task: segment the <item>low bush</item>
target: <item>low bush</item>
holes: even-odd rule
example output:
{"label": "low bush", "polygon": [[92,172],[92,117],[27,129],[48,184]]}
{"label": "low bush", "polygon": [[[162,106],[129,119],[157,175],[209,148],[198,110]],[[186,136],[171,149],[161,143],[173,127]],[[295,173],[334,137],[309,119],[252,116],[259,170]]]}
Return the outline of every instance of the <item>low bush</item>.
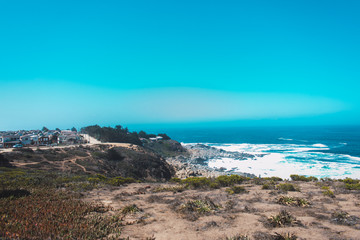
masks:
{"label": "low bush", "polygon": [[284,192],[291,191],[300,191],[299,187],[293,184],[289,183],[282,183],[277,185],[276,184],[276,189]]}
{"label": "low bush", "polygon": [[181,183],[181,179],[179,178],[173,177],[175,178],[171,178],[169,181],[169,182],[174,183]]}
{"label": "low bush", "polygon": [[333,191],[332,192],[328,186],[324,186],[320,189],[325,190],[321,193],[325,196],[329,196],[327,197],[335,198],[335,195]]}
{"label": "low bush", "polygon": [[273,240],[297,240],[298,238],[295,234],[287,233],[280,234],[275,232],[275,235],[273,236]]}
{"label": "low bush", "polygon": [[236,184],[240,184],[246,181],[250,180],[250,178],[238,175],[229,175],[231,176],[225,175],[223,175],[218,177],[214,180],[220,184],[220,186],[232,186]]}
{"label": "low bush", "polygon": [[294,197],[288,196],[280,196],[276,201],[278,204],[294,206],[302,207],[306,207],[310,205],[310,204],[306,199]]}
{"label": "low bush", "polygon": [[125,215],[128,214],[133,214],[139,212],[141,212],[141,209],[136,206],[138,205],[132,204],[131,205],[125,206],[122,210],[121,212]]}
{"label": "low bush", "polygon": [[314,181],[318,181],[318,178],[311,176],[307,177],[302,175],[298,175],[292,174],[294,175],[290,175],[290,178],[294,181],[303,181],[307,182]]}
{"label": "low bush", "polygon": [[346,189],[351,190],[360,190],[360,183],[346,183],[345,186]]}
{"label": "low bush", "polygon": [[341,225],[353,226],[359,224],[360,224],[360,218],[356,216],[352,216],[348,213],[344,211],[336,211],[331,214],[331,222]]}
{"label": "low bush", "polygon": [[360,180],[356,179],[348,178],[344,178],[346,179],[339,179],[339,181],[344,182],[346,184],[356,184],[360,182]]}
{"label": "low bush", "polygon": [[246,181],[250,180],[250,178],[233,174],[235,175],[223,175],[216,178],[196,177],[190,177],[183,180],[181,180],[181,183],[186,185],[188,187],[196,189],[199,188],[209,188],[214,189],[222,187],[234,186],[236,184],[240,184]]}
{"label": "low bush", "polygon": [[122,221],[121,217],[117,215],[112,217],[104,216],[101,214],[109,210],[100,205],[93,205],[75,199],[73,195],[67,192],[61,192],[48,189],[40,189],[29,195],[17,199],[5,198],[0,199],[0,214],[1,218],[0,225],[0,238],[11,239],[100,239],[108,237],[111,233],[120,235]]}
{"label": "low bush", "polygon": [[182,179],[182,183],[187,184],[185,185],[191,188],[209,188],[210,186],[211,180],[210,178],[202,177],[189,177],[191,178],[187,178],[183,180]]}
{"label": "low bush", "polygon": [[231,195],[233,194],[237,194],[244,193],[246,192],[245,188],[241,186],[233,186],[231,187],[226,189],[226,192]]}
{"label": "low bush", "polygon": [[250,239],[247,235],[243,235],[237,234],[237,235],[231,237],[227,237],[223,239],[225,240],[250,240]]}
{"label": "low bush", "polygon": [[186,190],[185,186],[181,185],[177,185],[175,186],[170,186],[158,187],[153,190],[153,192],[175,192],[173,193],[178,192],[184,192],[182,191]]}
{"label": "low bush", "polygon": [[280,213],[274,216],[269,217],[268,220],[269,224],[273,227],[281,227],[290,226],[296,221],[295,217],[294,217],[289,213],[285,210],[282,210]]}
{"label": "low bush", "polygon": [[209,213],[210,212],[214,210],[216,210],[220,208],[221,207],[217,205],[209,199],[200,199],[196,200],[191,200],[180,206],[180,212],[195,212],[201,214]]}
{"label": "low bush", "polygon": [[275,189],[275,185],[270,183],[264,183],[262,187],[263,190],[266,190]]}

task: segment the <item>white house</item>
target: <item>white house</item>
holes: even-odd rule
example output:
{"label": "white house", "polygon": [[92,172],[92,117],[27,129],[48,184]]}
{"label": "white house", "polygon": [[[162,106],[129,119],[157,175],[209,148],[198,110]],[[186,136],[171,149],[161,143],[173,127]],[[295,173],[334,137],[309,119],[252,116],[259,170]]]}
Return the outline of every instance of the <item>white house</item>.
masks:
{"label": "white house", "polygon": [[20,140],[22,144],[22,145],[26,146],[31,145],[32,141],[31,139],[31,135],[29,134],[25,134],[27,135],[20,136]]}

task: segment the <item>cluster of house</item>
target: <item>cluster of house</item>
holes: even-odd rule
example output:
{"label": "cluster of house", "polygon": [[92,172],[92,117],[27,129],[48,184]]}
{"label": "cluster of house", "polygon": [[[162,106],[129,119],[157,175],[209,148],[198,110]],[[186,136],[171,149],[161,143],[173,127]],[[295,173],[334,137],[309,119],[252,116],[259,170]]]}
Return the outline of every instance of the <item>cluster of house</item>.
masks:
{"label": "cluster of house", "polygon": [[0,148],[10,148],[20,146],[18,147],[26,146],[24,147],[35,146],[44,146],[65,145],[78,144],[82,143],[86,143],[86,140],[79,134],[75,131],[67,130],[61,130],[48,130],[44,131],[38,130],[32,130],[28,131],[24,130],[0,132]]}

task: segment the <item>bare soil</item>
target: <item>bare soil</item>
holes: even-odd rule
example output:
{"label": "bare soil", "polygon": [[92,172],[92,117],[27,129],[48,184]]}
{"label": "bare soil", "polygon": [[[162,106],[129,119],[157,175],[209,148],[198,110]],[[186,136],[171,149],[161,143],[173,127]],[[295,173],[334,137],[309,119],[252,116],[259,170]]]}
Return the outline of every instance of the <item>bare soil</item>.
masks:
{"label": "bare soil", "polygon": [[[131,204],[135,204],[142,211],[126,215],[122,236],[131,239],[149,239],[153,237],[158,240],[177,239],[225,239],[239,234],[246,235],[251,239],[271,239],[268,234],[283,233],[289,233],[294,234],[300,239],[360,239],[360,220],[355,217],[360,217],[360,193],[341,190],[335,182],[331,188],[335,190],[335,198],[324,196],[320,185],[313,182],[297,182],[302,192],[293,192],[283,193],[276,190],[262,190],[262,186],[249,183],[241,185],[246,188],[246,193],[228,195],[226,188],[203,190],[186,190],[182,192],[155,192],[156,188],[177,185],[153,183],[137,183],[119,187],[97,189],[85,194],[85,201],[102,203],[113,208],[113,213],[117,212]],[[189,212],[185,213],[179,210],[188,200],[207,199],[221,207],[202,214]],[[269,225],[268,218],[277,214],[282,210],[286,210],[298,221],[290,226],[273,228]],[[277,204],[276,199],[282,195],[304,198],[312,204],[307,207],[297,207]],[[334,213],[346,211],[353,221],[346,225],[334,217]]]}

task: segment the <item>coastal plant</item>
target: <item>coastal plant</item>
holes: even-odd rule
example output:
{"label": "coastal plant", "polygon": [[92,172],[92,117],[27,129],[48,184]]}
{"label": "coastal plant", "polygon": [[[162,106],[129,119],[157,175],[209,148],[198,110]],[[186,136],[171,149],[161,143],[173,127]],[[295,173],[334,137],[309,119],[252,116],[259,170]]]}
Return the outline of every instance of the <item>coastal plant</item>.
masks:
{"label": "coastal plant", "polygon": [[106,183],[114,186],[118,186],[130,183],[134,183],[139,182],[139,181],[133,178],[129,177],[126,178],[122,177],[113,177],[115,178],[111,178],[106,181]]}
{"label": "coastal plant", "polygon": [[293,184],[289,183],[281,183],[277,185],[276,184],[276,189],[284,192],[291,191],[300,191],[299,187]]}
{"label": "coastal plant", "polygon": [[198,188],[209,188],[210,186],[211,180],[210,178],[202,177],[190,177],[183,180],[182,181],[183,185],[184,184],[188,187],[197,189]]}
{"label": "coastal plant", "polygon": [[223,175],[216,178],[198,177],[191,177],[181,180],[181,183],[187,185],[185,186],[191,188],[195,189],[200,188],[205,188],[216,189],[216,188],[233,186],[236,184],[240,184],[246,181],[250,180],[250,178],[234,174],[232,175]]}
{"label": "coastal plant", "polygon": [[244,182],[245,181],[249,181],[250,179],[250,178],[238,175],[232,174],[234,175],[223,175],[216,178],[216,183],[217,181],[220,185],[221,186],[225,187],[228,186],[232,186],[236,184],[240,184]]}
{"label": "coastal plant", "polygon": [[311,204],[305,199],[296,197],[286,196],[281,196],[275,201],[279,204],[292,206],[305,207],[309,206]]}
{"label": "coastal plant", "polygon": [[153,190],[153,192],[157,193],[158,192],[182,192],[187,189],[186,188],[184,185],[175,185],[177,186],[172,186],[158,187]]}
{"label": "coastal plant", "polygon": [[328,186],[324,186],[320,189],[325,190],[321,193],[325,196],[329,196],[327,197],[335,198],[335,195],[333,191],[332,192]]}
{"label": "coastal plant", "polygon": [[141,209],[136,206],[138,205],[134,204],[130,204],[132,205],[128,205],[123,208],[122,207],[121,213],[125,215],[129,214],[133,214],[139,212],[141,212]]}
{"label": "coastal plant", "polygon": [[281,233],[283,234],[277,233],[275,231],[275,235],[273,236],[273,240],[297,240],[298,238],[295,234],[289,233]]}
{"label": "coastal plant", "polygon": [[219,206],[214,203],[209,199],[198,199],[196,200],[191,200],[187,202],[181,206],[180,211],[185,211],[196,212],[201,214],[208,213],[219,208]]}
{"label": "coastal plant", "polygon": [[360,190],[360,183],[346,183],[345,186],[346,189],[351,190]]}
{"label": "coastal plant", "polygon": [[341,225],[353,226],[359,224],[360,222],[360,218],[356,216],[353,216],[349,215],[349,213],[339,210],[341,211],[336,211],[331,214],[331,222]]}
{"label": "coastal plant", "polygon": [[203,199],[200,199],[190,200],[185,203],[179,205],[176,209],[179,213],[183,214],[185,218],[189,220],[194,221],[198,219],[200,215],[208,214],[214,211],[219,209],[221,206],[214,203],[211,199],[207,198]]}
{"label": "coastal plant", "polygon": [[236,194],[245,193],[246,191],[244,187],[240,186],[233,186],[229,188],[228,188],[225,190],[228,194],[233,195],[231,194]]}
{"label": "coastal plant", "polygon": [[339,179],[339,181],[344,182],[346,184],[356,184],[360,182],[360,180],[356,179],[348,178],[344,178],[346,179]]}
{"label": "coastal plant", "polygon": [[115,236],[120,236],[122,223],[122,219],[120,215],[116,215],[110,216],[103,214],[109,210],[109,209],[101,205],[90,204],[76,199],[74,195],[68,192],[61,191],[57,191],[50,189],[38,189],[29,195],[18,198],[0,198],[0,214],[1,218],[0,225],[0,238],[9,239],[102,239],[107,237],[111,234]]}
{"label": "coastal plant", "polygon": [[231,237],[227,237],[223,239],[225,240],[250,240],[250,238],[246,235],[237,234],[237,235]]}
{"label": "coastal plant", "polygon": [[268,218],[268,223],[273,227],[281,227],[290,226],[296,221],[295,217],[294,217],[289,213],[285,210],[282,210],[279,214],[272,216]]}
{"label": "coastal plant", "polygon": [[262,189],[265,190],[275,189],[275,185],[271,183],[265,183],[262,185]]}
{"label": "coastal plant", "polygon": [[294,181],[303,181],[307,182],[314,181],[318,181],[318,178],[312,176],[306,177],[307,176],[292,174],[294,175],[290,175],[290,178]]}
{"label": "coastal plant", "polygon": [[172,183],[181,183],[181,179],[179,178],[174,177],[170,179],[169,182]]}

